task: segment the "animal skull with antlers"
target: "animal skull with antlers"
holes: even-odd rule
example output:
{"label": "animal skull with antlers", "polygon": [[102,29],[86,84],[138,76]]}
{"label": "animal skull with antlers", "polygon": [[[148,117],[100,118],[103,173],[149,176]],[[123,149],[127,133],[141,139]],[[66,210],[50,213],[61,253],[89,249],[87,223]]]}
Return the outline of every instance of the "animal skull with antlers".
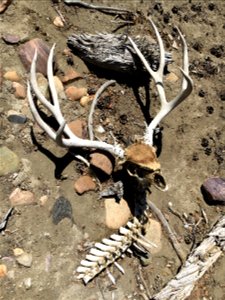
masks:
{"label": "animal skull with antlers", "polygon": [[[113,145],[102,141],[83,139],[76,136],[69,128],[61,112],[57,94],[53,79],[53,55],[55,44],[51,49],[48,60],[47,67],[47,75],[52,99],[52,103],[45,98],[38,87],[36,76],[36,69],[37,51],[36,51],[31,65],[30,76],[30,83],[28,82],[27,94],[31,111],[35,120],[39,125],[48,135],[52,139],[59,145],[66,148],[77,147],[96,149],[100,149],[111,153],[116,159],[117,165],[125,165],[129,175],[147,179],[149,184],[153,184],[162,189],[166,188],[165,182],[163,178],[160,174],[160,164],[156,155],[156,150],[153,144],[154,131],[162,119],[185,99],[188,97],[192,90],[193,86],[189,73],[188,66],[189,67],[187,46],[184,37],[178,28],[179,35],[182,42],[183,50],[183,68],[180,70],[183,77],[180,92],[174,99],[168,102],[166,98],[163,82],[163,73],[165,65],[165,52],[162,40],[158,30],[152,20],[148,18],[155,32],[160,51],[159,66],[155,72],[150,66],[147,61],[138,48],[134,41],[129,36],[128,38],[135,51],[154,81],[157,89],[161,104],[160,110],[148,126],[142,138],[139,142],[133,144],[124,149],[118,144]],[[58,130],[54,131],[41,117],[32,96],[31,87],[38,100],[50,111],[56,120],[59,126]]]}

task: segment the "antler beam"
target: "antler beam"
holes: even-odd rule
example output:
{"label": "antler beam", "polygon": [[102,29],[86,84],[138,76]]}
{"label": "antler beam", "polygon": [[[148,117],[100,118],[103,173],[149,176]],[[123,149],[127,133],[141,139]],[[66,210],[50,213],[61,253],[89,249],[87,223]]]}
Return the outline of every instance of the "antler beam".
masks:
{"label": "antler beam", "polygon": [[[78,137],[71,131],[66,122],[61,112],[60,108],[57,94],[54,82],[53,71],[53,56],[55,45],[55,43],[50,51],[49,58],[48,56],[47,73],[48,81],[53,103],[47,100],[44,95],[40,91],[37,83],[36,72],[37,50],[35,52],[31,66],[30,75],[30,82],[27,83],[27,95],[32,114],[34,118],[39,125],[48,135],[52,139],[60,146],[69,148],[74,147],[94,148],[107,151],[116,156],[122,158],[124,154],[124,150],[118,145],[113,145],[100,141],[96,141],[92,140],[82,139]],[[59,127],[57,131],[54,131],[41,117],[35,103],[31,92],[31,88],[38,99],[52,114],[55,118],[58,123]]]}
{"label": "antler beam", "polygon": [[144,138],[145,143],[149,145],[153,145],[153,141],[154,131],[162,119],[185,99],[187,98],[192,91],[193,87],[192,80],[189,75],[189,64],[187,46],[186,42],[183,35],[177,27],[177,29],[182,42],[183,48],[183,69],[179,68],[183,76],[180,92],[174,99],[169,102],[166,99],[165,91],[163,83],[163,73],[165,65],[165,52],[162,39],[157,28],[149,16],[148,18],[155,32],[160,49],[160,53],[159,66],[157,71],[153,71],[149,65],[147,61],[133,40],[129,37],[131,43],[137,54],[154,81],[158,92],[161,104],[161,109],[152,121],[147,128]]}

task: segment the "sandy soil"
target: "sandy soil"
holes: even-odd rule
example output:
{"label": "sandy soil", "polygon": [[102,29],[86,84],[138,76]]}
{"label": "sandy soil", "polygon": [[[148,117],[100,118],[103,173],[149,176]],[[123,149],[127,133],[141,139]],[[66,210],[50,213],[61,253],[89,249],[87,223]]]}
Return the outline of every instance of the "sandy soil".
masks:
{"label": "sandy soil", "polygon": [[[123,277],[117,270],[113,271],[117,281],[116,287],[112,286],[105,272],[87,286],[76,280],[74,271],[85,254],[81,247],[88,236],[88,242],[101,240],[112,232],[105,226],[104,215],[104,203],[97,200],[98,192],[92,192],[79,196],[73,191],[74,180],[79,177],[79,164],[72,159],[63,172],[64,180],[57,179],[55,175],[56,168],[62,161],[67,151],[58,147],[35,127],[36,138],[44,149],[38,149],[33,143],[30,131],[33,121],[26,100],[16,99],[12,91],[11,83],[4,80],[0,95],[1,113],[1,144],[8,147],[17,154],[20,159],[25,158],[31,162],[31,172],[28,178],[21,182],[19,187],[32,191],[37,199],[44,195],[48,195],[48,202],[43,206],[39,205],[17,207],[9,221],[5,234],[0,236],[0,262],[7,265],[11,275],[0,279],[0,299],[40,299],[44,300],[95,299],[111,299],[113,290],[116,299],[142,299],[138,272],[140,264],[139,259],[132,257],[126,257],[120,262],[126,272]],[[181,64],[181,49],[174,47],[170,38],[174,33],[174,26],[178,25],[185,36],[189,47],[190,73],[194,83],[194,89],[190,97],[168,116],[163,121],[163,143],[160,158],[163,173],[170,187],[165,193],[152,189],[151,199],[164,213],[179,239],[184,250],[188,253],[194,240],[200,242],[213,224],[224,211],[224,207],[207,205],[203,199],[200,188],[205,179],[212,176],[225,176],[225,115],[224,98],[225,66],[224,62],[225,50],[224,40],[225,32],[225,1],[147,1],[143,0],[127,1],[94,1],[101,4],[125,7],[134,11],[150,12],[161,33],[167,50],[172,53],[174,62],[168,69],[181,77],[177,67]],[[65,68],[67,64],[66,58],[63,54],[68,36],[74,32],[111,32],[119,25],[111,22],[114,17],[99,12],[82,8],[69,7],[61,2],[59,7],[68,25],[60,29],[53,25],[53,20],[57,15],[51,0],[15,0],[1,16],[0,32],[19,35],[23,41],[38,37],[47,42],[50,46],[56,42],[56,59],[61,69]],[[109,118],[113,126],[113,133],[124,141],[131,137],[143,133],[145,120],[132,88],[123,82],[109,89],[112,105],[111,109],[96,112],[96,125],[102,113]],[[180,263],[164,232],[162,238],[162,250],[153,256],[150,265],[142,269],[143,276],[152,295],[158,291],[177,273]],[[190,299],[205,299],[222,300],[225,293],[225,258],[221,257],[198,284]],[[3,72],[13,69],[22,75],[25,83],[27,74],[18,56],[18,45],[9,45],[0,39],[1,64]],[[57,225],[53,224],[50,212],[57,197],[64,196],[71,202],[73,210],[74,225],[66,218]],[[106,79],[95,74],[77,57],[73,56],[76,69],[84,75],[85,79],[76,83],[97,89]],[[182,215],[184,213],[197,223],[201,215],[201,208],[206,212],[210,224],[201,221],[194,238],[189,230],[184,228],[182,221],[168,210],[168,202],[172,202],[174,209]],[[9,196],[15,188],[12,175],[1,176],[0,207],[1,219],[10,206]],[[88,108],[81,108],[79,104],[66,100],[61,102],[63,112],[69,121],[80,115],[87,116]],[[13,251],[17,246],[33,254],[33,262],[30,268],[17,265],[13,257]],[[138,18],[133,26],[121,28],[118,32],[127,32],[131,35],[149,33],[150,24]],[[10,109],[23,113],[29,118],[24,125],[16,125],[8,121],[7,114]],[[177,94],[180,83],[167,80],[165,84],[168,100]],[[159,107],[153,84],[151,85],[152,103],[152,113]],[[128,121],[121,125],[120,116],[125,114]],[[145,98],[144,88],[139,87],[141,98]],[[26,285],[26,279],[31,279],[31,286]]]}

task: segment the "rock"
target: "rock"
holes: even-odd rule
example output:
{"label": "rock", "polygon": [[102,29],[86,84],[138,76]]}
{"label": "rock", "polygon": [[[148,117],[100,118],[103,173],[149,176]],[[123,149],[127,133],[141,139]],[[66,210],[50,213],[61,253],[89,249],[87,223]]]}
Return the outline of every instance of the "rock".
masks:
{"label": "rock", "polygon": [[16,257],[16,259],[17,263],[25,267],[31,267],[32,263],[32,254],[24,252],[25,253],[23,253],[20,255]]}
{"label": "rock", "polygon": [[39,204],[42,206],[44,206],[48,200],[48,196],[46,195],[42,195],[44,196],[41,196],[39,200]]}
{"label": "rock", "polygon": [[179,79],[179,78],[175,73],[171,72],[166,76],[166,81],[173,83],[177,82]]}
{"label": "rock", "polygon": [[0,149],[0,176],[7,175],[14,172],[18,171],[19,167],[19,161],[20,163],[18,156],[12,151],[8,148],[4,146],[1,146]]}
{"label": "rock", "polygon": [[87,124],[84,120],[80,119],[77,119],[73,121],[69,123],[68,122],[68,126],[75,135],[80,138],[85,139],[87,138]]}
{"label": "rock", "polygon": [[53,24],[57,27],[61,28],[64,27],[64,24],[62,20],[59,16],[56,16],[53,22]]}
{"label": "rock", "polygon": [[2,37],[2,38],[6,44],[16,44],[20,42],[20,37],[18,35],[12,34],[4,34]]}
{"label": "rock", "polygon": [[114,198],[106,198],[104,204],[105,202],[105,218],[106,226],[111,229],[117,229],[126,224],[131,215],[131,212],[129,207],[127,203],[123,198],[118,202],[116,202]]}
{"label": "rock", "polygon": [[89,156],[91,157],[90,164],[96,168],[101,170],[103,172],[108,175],[111,175],[113,170],[113,165],[111,161],[106,155],[101,153],[96,152],[94,153],[93,153]]}
{"label": "rock", "polygon": [[62,196],[58,197],[55,202],[51,211],[52,219],[54,224],[56,225],[62,220],[65,218],[71,219],[70,220],[74,223],[73,217],[73,213],[71,204],[69,200]]}
{"label": "rock", "polygon": [[68,68],[70,69],[66,70],[64,76],[61,76],[60,79],[63,83],[67,83],[75,79],[82,78],[83,78],[81,74],[77,72],[72,68]]}
{"label": "rock", "polygon": [[87,95],[87,89],[85,88],[80,88],[73,86],[69,86],[71,87],[68,87],[65,91],[67,98],[72,101],[80,100],[83,96]]}
{"label": "rock", "polygon": [[89,95],[87,95],[82,97],[81,96],[80,102],[81,106],[86,107],[84,106],[88,106],[86,105],[93,100],[93,97]]}
{"label": "rock", "polygon": [[58,95],[60,96],[60,93],[61,95],[64,91],[64,87],[59,77],[58,76],[54,76],[54,81],[56,89]]}
{"label": "rock", "polygon": [[17,82],[13,82],[13,87],[15,90],[14,94],[16,98],[21,99],[25,99],[26,97],[26,88],[21,84]]}
{"label": "rock", "polygon": [[14,256],[18,257],[19,256],[23,254],[24,252],[25,251],[21,248],[14,248],[13,250]]}
{"label": "rock", "polygon": [[225,205],[225,178],[215,177],[211,177],[213,178],[209,178],[202,184],[201,189],[203,195],[205,200],[208,204],[215,204],[213,205],[221,204]]}
{"label": "rock", "polygon": [[48,81],[46,77],[41,73],[38,73],[36,74],[37,78],[37,82],[39,89],[43,95],[47,98],[49,98],[49,94]]}
{"label": "rock", "polygon": [[155,254],[159,252],[161,250],[162,246],[161,239],[162,235],[162,231],[161,224],[157,221],[153,219],[149,219],[148,223],[146,225],[146,233],[145,238],[156,245],[158,247],[152,247],[150,252],[152,253],[150,254]]}
{"label": "rock", "polygon": [[24,285],[26,290],[30,289],[32,285],[32,281],[30,277],[29,278],[25,278],[23,282]]}
{"label": "rock", "polygon": [[19,82],[21,79],[21,78],[15,70],[10,70],[12,71],[7,71],[3,76],[5,80],[7,80],[15,82]]}
{"label": "rock", "polygon": [[10,110],[7,114],[8,116],[7,118],[9,122],[16,124],[22,124],[26,123],[27,119],[27,117],[23,115],[16,112]]}
{"label": "rock", "polygon": [[0,264],[0,278],[5,277],[7,273],[7,266],[3,264]]}
{"label": "rock", "polygon": [[34,204],[36,203],[35,198],[33,193],[29,191],[21,190],[20,188],[16,188],[10,195],[9,198],[11,205],[11,206],[24,205],[29,205]]}
{"label": "rock", "polygon": [[47,62],[50,50],[50,49],[46,43],[41,39],[37,38],[36,38],[27,42],[19,47],[19,56],[23,64],[27,71],[30,71],[31,62],[32,62],[35,51],[36,48],[37,50],[37,54],[36,71],[43,74],[43,75],[47,75]]}
{"label": "rock", "polygon": [[81,195],[82,194],[88,191],[95,190],[96,186],[96,185],[92,178],[88,175],[84,175],[77,179],[74,184],[74,188],[77,193]]}

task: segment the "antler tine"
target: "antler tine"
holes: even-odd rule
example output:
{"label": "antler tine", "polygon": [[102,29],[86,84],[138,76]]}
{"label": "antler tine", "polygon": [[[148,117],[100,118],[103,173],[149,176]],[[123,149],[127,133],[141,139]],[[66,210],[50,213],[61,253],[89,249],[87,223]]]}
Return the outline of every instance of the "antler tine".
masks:
{"label": "antler tine", "polygon": [[163,72],[165,64],[165,53],[163,43],[161,37],[157,28],[149,16],[148,18],[155,32],[159,46],[160,53],[159,66],[157,71],[153,71],[145,58],[138,48],[134,41],[130,37],[129,39],[132,45],[140,59],[155,82],[156,87],[158,92],[161,104],[160,110],[149,125],[144,136],[144,140],[146,144],[153,145],[153,139],[154,131],[157,126],[164,117],[185,99],[189,96],[193,88],[192,80],[189,75],[188,66],[189,68],[188,56],[187,45],[184,38],[179,29],[178,30],[182,43],[183,47],[183,69],[179,68],[183,76],[180,92],[174,99],[169,102],[166,99],[166,97],[163,82]]}
{"label": "antler tine", "polygon": [[[37,50],[36,50],[32,61],[30,73],[30,84],[28,81],[27,88],[27,95],[32,114],[34,118],[39,125],[48,135],[52,139],[59,145],[65,147],[79,147],[94,148],[104,150],[109,152],[114,155],[118,157],[123,158],[124,154],[124,150],[118,145],[112,145],[104,142],[98,141],[93,141],[79,138],[71,131],[66,122],[61,112],[59,104],[53,76],[53,69],[52,65],[53,61],[53,56],[55,44],[54,44],[50,51],[48,59],[47,68],[47,73],[51,95],[52,96],[53,104],[45,98],[45,97],[41,92],[38,87],[36,75]],[[55,131],[42,119],[34,102],[31,91],[31,87],[35,94],[42,104],[52,113],[59,125],[59,129]],[[63,137],[66,133],[67,138]]]}

